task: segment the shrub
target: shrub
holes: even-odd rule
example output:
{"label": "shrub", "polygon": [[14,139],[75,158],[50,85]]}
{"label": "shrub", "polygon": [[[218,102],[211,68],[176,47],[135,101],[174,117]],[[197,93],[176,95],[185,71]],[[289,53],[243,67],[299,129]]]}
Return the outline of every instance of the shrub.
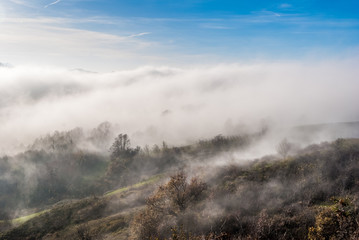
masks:
{"label": "shrub", "polygon": [[[173,233],[180,234],[173,229],[178,229],[178,226],[183,218],[186,218],[186,223],[191,221],[196,222],[196,214],[186,214],[186,210],[194,205],[202,199],[203,199],[205,190],[207,189],[207,185],[199,180],[198,178],[192,178],[190,182],[187,181],[187,176],[182,172],[172,176],[168,183],[159,187],[155,194],[154,194],[147,199],[146,205],[146,209],[138,214],[133,221],[133,234],[139,239],[152,239],[170,237]],[[189,216],[192,219],[188,219]]]}
{"label": "shrub", "polygon": [[357,220],[358,214],[358,210],[349,198],[341,198],[339,199],[334,199],[335,203],[334,205],[322,207],[316,217],[315,226],[309,228],[308,239],[312,240],[316,240],[347,239],[356,239],[359,237],[357,229],[358,229],[358,224]]}

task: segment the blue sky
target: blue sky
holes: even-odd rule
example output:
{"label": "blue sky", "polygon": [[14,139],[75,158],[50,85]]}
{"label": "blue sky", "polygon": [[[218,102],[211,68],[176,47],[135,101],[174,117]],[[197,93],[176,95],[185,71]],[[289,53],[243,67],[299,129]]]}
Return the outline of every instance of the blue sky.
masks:
{"label": "blue sky", "polygon": [[197,63],[240,62],[260,59],[273,60],[356,56],[359,49],[359,1],[317,1],[313,0],[291,1],[268,1],[262,0],[242,1],[192,0],[176,1],[154,0],[130,0],[126,1],[102,0],[3,0],[0,4],[0,25],[5,29],[0,40],[3,55],[0,59],[1,62],[50,64],[71,67],[96,68],[96,67],[109,69],[142,65],[171,64],[176,65]]}

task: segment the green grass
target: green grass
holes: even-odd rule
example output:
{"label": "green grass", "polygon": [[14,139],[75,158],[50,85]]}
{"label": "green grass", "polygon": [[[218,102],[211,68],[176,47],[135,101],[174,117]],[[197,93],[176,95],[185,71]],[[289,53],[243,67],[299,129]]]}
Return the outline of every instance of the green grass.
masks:
{"label": "green grass", "polygon": [[[107,193],[104,195],[105,197],[119,194],[126,191],[133,189],[139,188],[143,186],[157,182],[163,175],[159,174],[161,175],[157,175],[153,176],[146,180],[135,184],[134,185],[121,188],[115,190]],[[50,209],[46,210],[43,210],[43,211],[24,216],[17,218],[11,220],[11,223],[14,224],[19,225],[25,223],[25,222],[30,220],[45,213],[50,211]],[[0,219],[0,223],[2,223],[5,221],[1,220]]]}
{"label": "green grass", "polygon": [[11,220],[12,223],[18,225],[24,223],[29,220],[36,217],[41,215],[51,210],[43,210],[43,211],[35,213],[25,216],[24,216]]}
{"label": "green grass", "polygon": [[144,181],[134,184],[134,185],[121,188],[115,190],[107,193],[103,196],[110,196],[122,193],[123,192],[127,191],[131,189],[135,189],[146,185],[151,184],[158,181],[162,176],[163,175],[156,175]]}

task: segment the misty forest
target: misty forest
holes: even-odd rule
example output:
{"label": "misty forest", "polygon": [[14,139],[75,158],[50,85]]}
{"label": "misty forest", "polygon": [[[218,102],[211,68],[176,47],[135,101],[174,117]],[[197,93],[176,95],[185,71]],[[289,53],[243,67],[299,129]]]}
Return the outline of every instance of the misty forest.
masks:
{"label": "misty forest", "polygon": [[0,240],[359,240],[359,0],[330,1],[324,0],[182,0],[0,0]]}
{"label": "misty forest", "polygon": [[359,139],[344,138],[301,146],[299,142],[291,141],[295,135],[299,139],[307,139],[311,135],[342,131],[346,128],[354,131],[358,129],[359,123],[346,123],[327,125],[302,126],[291,130],[291,139],[285,138],[276,143],[275,152],[261,157],[244,159],[240,157],[252,150],[259,151],[256,146],[272,140],[273,133],[269,126],[264,126],[256,131],[230,136],[218,135],[208,139],[202,139],[187,145],[171,146],[164,142],[159,145],[133,146],[127,133],[116,134],[110,122],[105,122],[90,130],[77,128],[67,131],[57,131],[36,139],[22,152],[10,156],[6,155],[0,158],[1,182],[1,239],[357,239],[359,235]]}

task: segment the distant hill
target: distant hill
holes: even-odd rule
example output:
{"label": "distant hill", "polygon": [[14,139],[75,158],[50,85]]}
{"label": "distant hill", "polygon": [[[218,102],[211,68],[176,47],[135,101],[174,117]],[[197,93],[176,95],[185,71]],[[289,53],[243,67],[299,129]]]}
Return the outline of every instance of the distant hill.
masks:
{"label": "distant hill", "polygon": [[8,63],[4,63],[0,62],[0,67],[11,68],[12,66],[12,65]]}
{"label": "distant hill", "polygon": [[319,124],[305,125],[297,126],[293,128],[289,131],[289,135],[294,139],[305,141],[313,141],[317,142],[323,140],[332,141],[338,138],[359,138],[359,121],[355,121],[351,122],[327,123]]}

